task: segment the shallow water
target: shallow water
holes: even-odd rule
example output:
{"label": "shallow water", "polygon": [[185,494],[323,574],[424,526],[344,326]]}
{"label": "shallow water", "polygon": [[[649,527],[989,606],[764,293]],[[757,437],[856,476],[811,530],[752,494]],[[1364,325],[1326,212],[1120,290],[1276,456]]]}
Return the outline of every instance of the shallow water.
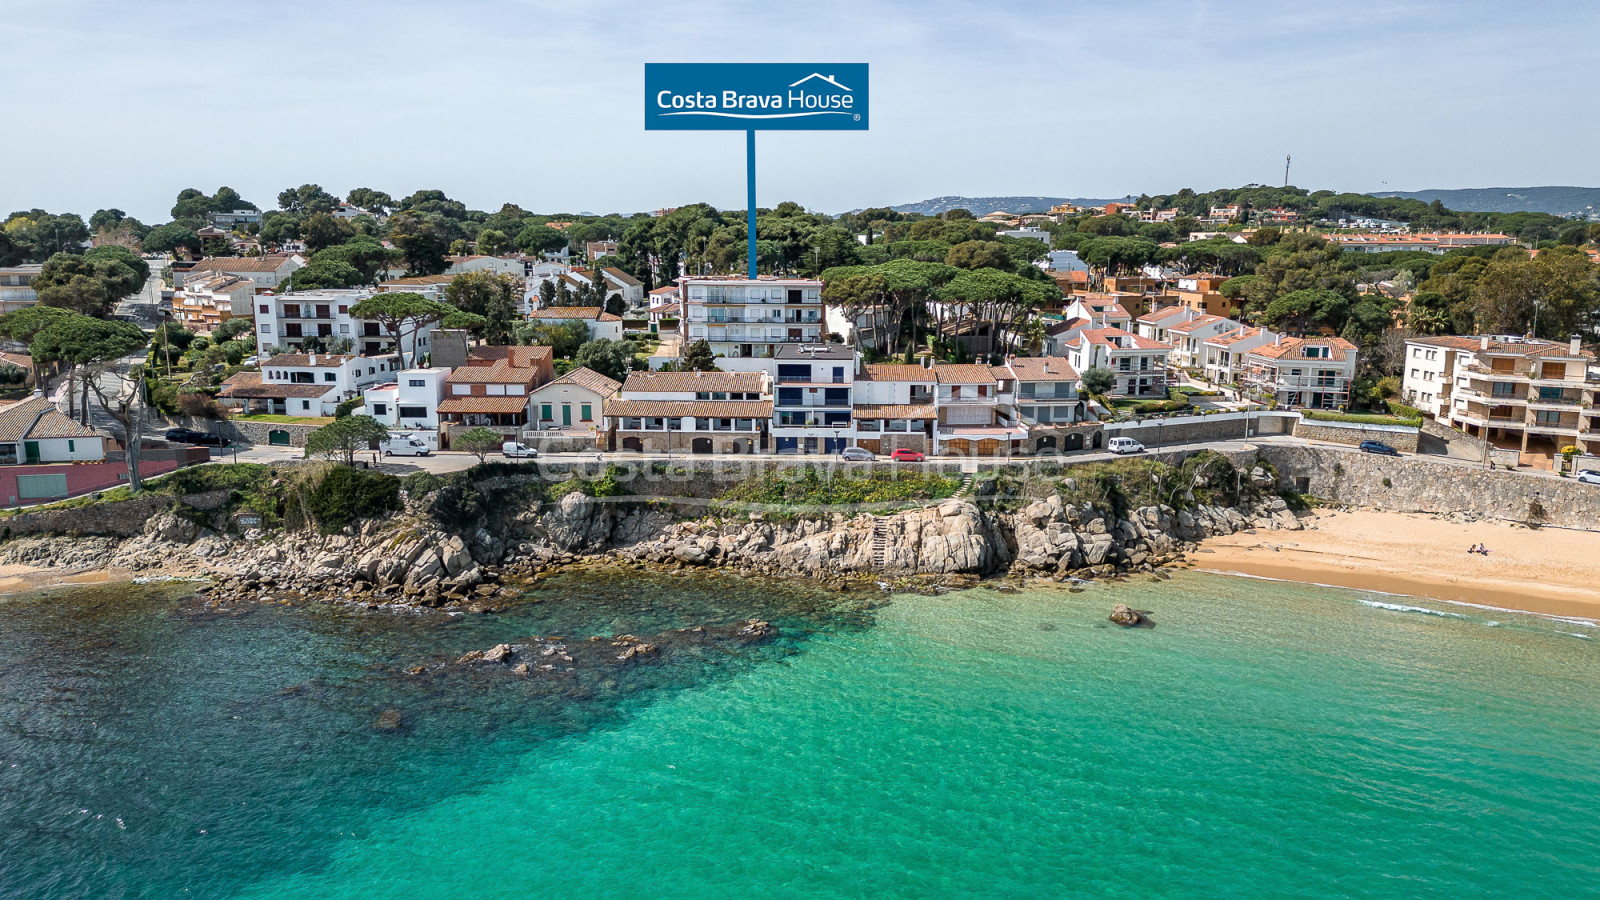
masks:
{"label": "shallow water", "polygon": [[[7,896],[476,897],[1437,896],[1589,896],[1600,873],[1600,659],[1584,625],[1385,596],[1187,573],[1169,581],[1007,594],[984,588],[936,597],[900,597],[869,627],[798,589],[735,579],[564,578],[541,589],[546,602],[440,624],[402,616],[260,606],[228,616],[201,612],[176,588],[102,589],[1,604],[0,668],[0,890]],[[755,615],[780,623],[787,638],[773,647],[676,659],[551,695],[491,677],[404,678],[399,668],[530,634],[643,633]],[[1104,615],[1117,600],[1154,613],[1155,629],[1109,628]],[[386,708],[404,713],[398,732],[371,727]]]}

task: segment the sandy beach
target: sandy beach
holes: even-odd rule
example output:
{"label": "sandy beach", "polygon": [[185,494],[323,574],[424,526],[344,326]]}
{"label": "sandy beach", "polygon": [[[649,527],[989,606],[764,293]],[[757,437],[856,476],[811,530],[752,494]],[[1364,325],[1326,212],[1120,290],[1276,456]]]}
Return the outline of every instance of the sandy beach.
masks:
{"label": "sandy beach", "polygon": [[102,570],[68,570],[36,567],[20,564],[0,564],[0,594],[9,594],[60,585],[95,584],[132,578],[131,573],[124,569]]}
{"label": "sandy beach", "polygon": [[[1369,511],[1327,511],[1306,520],[1307,530],[1242,533],[1210,539],[1191,558],[1197,569],[1381,591],[1545,614],[1600,619],[1600,533],[1547,528],[1535,529],[1494,522],[1456,523],[1421,515]],[[1480,542],[1490,551],[1488,557],[1466,551]]]}

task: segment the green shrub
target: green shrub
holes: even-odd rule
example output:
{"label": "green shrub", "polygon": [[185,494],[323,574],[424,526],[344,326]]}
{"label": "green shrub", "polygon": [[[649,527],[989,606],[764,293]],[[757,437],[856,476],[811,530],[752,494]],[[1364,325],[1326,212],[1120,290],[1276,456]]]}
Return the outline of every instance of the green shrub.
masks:
{"label": "green shrub", "polygon": [[311,478],[296,491],[295,502],[290,502],[290,510],[303,516],[305,525],[317,527],[325,533],[335,533],[359,519],[378,516],[401,508],[399,496],[400,479],[377,471],[344,466],[330,466],[319,477]]}
{"label": "green shrub", "polygon": [[876,472],[859,475],[838,473],[826,477],[810,467],[796,474],[793,470],[768,473],[733,486],[718,496],[719,503],[753,503],[779,505],[831,505],[943,499],[953,495],[960,486],[959,478],[913,472]]}
{"label": "green shrub", "polygon": [[1327,421],[1360,424],[1387,425],[1398,425],[1414,427],[1420,427],[1422,423],[1421,416],[1407,417],[1373,414],[1342,413],[1324,410],[1302,410],[1301,413],[1304,418],[1317,421]]}
{"label": "green shrub", "polygon": [[358,396],[346,400],[339,403],[336,407],[334,415],[335,418],[343,418],[351,415],[357,409],[363,408],[365,404],[364,397]]}

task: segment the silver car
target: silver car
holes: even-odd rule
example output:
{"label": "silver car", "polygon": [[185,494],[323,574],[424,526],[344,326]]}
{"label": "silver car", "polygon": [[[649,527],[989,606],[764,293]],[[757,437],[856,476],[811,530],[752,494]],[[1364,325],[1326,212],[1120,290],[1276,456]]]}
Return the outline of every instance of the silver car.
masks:
{"label": "silver car", "polygon": [[848,461],[873,461],[877,458],[870,450],[856,446],[844,448],[840,453],[841,458]]}

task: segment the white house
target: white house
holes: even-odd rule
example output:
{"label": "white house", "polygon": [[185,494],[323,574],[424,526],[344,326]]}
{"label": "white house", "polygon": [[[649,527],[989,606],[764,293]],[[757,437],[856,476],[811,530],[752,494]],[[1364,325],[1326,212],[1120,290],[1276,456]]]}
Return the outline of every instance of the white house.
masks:
{"label": "white house", "polygon": [[444,301],[446,288],[455,277],[450,275],[425,275],[423,276],[407,276],[389,279],[381,282],[378,287],[378,293],[399,292],[417,293],[431,300]]}
{"label": "white house", "polygon": [[260,372],[241,372],[227,380],[217,398],[242,407],[245,411],[314,417],[335,415],[338,404],[363,392],[366,388],[386,382],[398,368],[397,356],[361,357],[348,355],[287,353],[276,355],[262,363]]}
{"label": "white house", "polygon": [[60,412],[53,403],[41,396],[34,396],[0,407],[0,464],[23,464],[92,461],[103,461],[105,456],[104,441],[102,436]]}
{"label": "white house", "polygon": [[223,257],[203,259],[183,272],[175,268],[173,273],[174,287],[182,288],[189,279],[208,277],[218,273],[245,277],[250,279],[258,291],[276,288],[294,272],[304,266],[304,259],[296,255],[279,256],[239,257]]}
{"label": "white house", "polygon": [[1233,330],[1209,339],[1203,344],[1200,364],[1203,369],[1205,379],[1214,384],[1236,384],[1243,372],[1244,356],[1250,351],[1273,342],[1279,336],[1269,330],[1261,327],[1241,326]]}
{"label": "white house", "polygon": [[1174,325],[1167,329],[1169,337],[1166,342],[1174,346],[1169,359],[1173,365],[1182,368],[1200,367],[1204,358],[1204,345],[1207,341],[1238,329],[1241,323],[1213,315],[1199,315]]}
{"label": "white house", "polygon": [[1168,344],[1139,336],[1118,328],[1092,328],[1081,331],[1067,346],[1066,359],[1080,375],[1092,368],[1107,368],[1114,373],[1115,379],[1111,394],[1120,397],[1149,397],[1165,399],[1167,395],[1166,362],[1171,349]]}
{"label": "white house", "polygon": [[1085,294],[1075,295],[1071,303],[1064,308],[1063,313],[1066,319],[1084,318],[1090,320],[1094,327],[1125,329],[1132,327],[1133,317],[1115,296],[1107,295]]}
{"label": "white house", "polygon": [[585,367],[578,367],[534,390],[530,395],[534,415],[528,429],[549,432],[549,436],[581,436],[600,441],[604,430],[603,403],[618,393],[621,383]]}
{"label": "white house", "polygon": [[425,441],[431,449],[438,449],[439,420],[438,407],[445,394],[445,384],[451,370],[443,367],[405,369],[395,374],[394,380],[368,389],[365,393],[366,414],[389,427],[392,433],[402,433]]}
{"label": "white house", "polygon": [[521,278],[525,276],[524,262],[520,258],[479,255],[467,255],[446,257],[450,264],[444,274],[448,276],[453,276],[469,272],[488,272],[510,275]]}
{"label": "white house", "polygon": [[1244,355],[1241,382],[1253,392],[1270,397],[1274,404],[1289,407],[1304,407],[1322,409],[1342,409],[1348,405],[1350,387],[1356,371],[1357,349],[1351,342],[1339,337],[1278,337],[1273,342],[1248,351]]}
{"label": "white house", "polygon": [[589,340],[603,339],[622,340],[622,318],[606,312],[601,307],[549,307],[528,311],[528,320],[547,323],[573,320],[583,322],[589,331]]}

